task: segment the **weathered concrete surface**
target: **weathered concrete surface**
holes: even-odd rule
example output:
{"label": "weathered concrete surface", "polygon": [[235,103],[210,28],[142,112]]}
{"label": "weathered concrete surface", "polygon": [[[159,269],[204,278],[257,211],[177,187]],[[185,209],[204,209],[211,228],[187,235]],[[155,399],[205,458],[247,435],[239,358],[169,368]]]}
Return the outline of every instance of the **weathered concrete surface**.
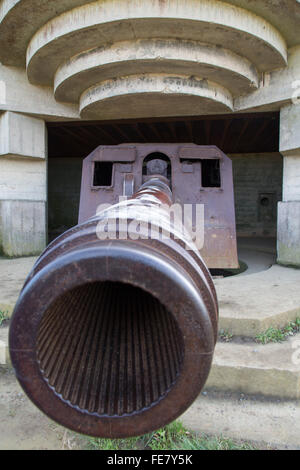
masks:
{"label": "weathered concrete surface", "polygon": [[250,394],[257,394],[270,397],[279,397],[287,399],[300,399],[300,334],[299,334],[282,343],[272,343],[265,345],[254,343],[219,343],[217,344],[213,367],[205,388],[223,391],[231,391]]}
{"label": "weathered concrete surface", "polygon": [[[3,366],[7,367],[11,366],[11,362],[9,353],[8,340],[8,331],[9,331],[8,327],[0,327],[0,369],[2,365]],[[0,305],[0,311],[2,310]]]}
{"label": "weathered concrete surface", "polygon": [[185,414],[180,419],[186,427],[198,433],[205,433],[211,435],[221,435],[227,438],[242,439],[246,441],[252,441],[257,443],[259,448],[263,447],[267,449],[291,449],[300,450],[300,407],[298,401],[268,401],[254,397],[250,397],[243,395],[216,393],[208,392],[206,396],[201,395]]}
{"label": "weathered concrete surface", "polygon": [[269,269],[275,264],[276,260],[276,238],[256,238],[242,237],[238,239],[238,254],[239,260],[247,265],[247,269],[238,274],[239,277],[243,276],[247,276],[251,274],[256,274],[265,271]]}
{"label": "weathered concrete surface", "polygon": [[45,121],[10,112],[6,112],[0,116],[0,242],[0,251],[8,256],[26,256],[40,253],[46,245],[46,207],[47,191],[46,134]]}
{"label": "weathered concrete surface", "polygon": [[153,73],[166,73],[204,77],[209,80],[214,81],[222,85],[235,95],[244,94],[258,87],[258,73],[251,63],[246,59],[224,48],[213,46],[191,41],[160,39],[146,40],[126,41],[94,49],[71,58],[65,63],[60,66],[55,76],[55,96],[57,100],[68,102],[78,102],[81,94],[86,90],[96,84],[115,77]]}
{"label": "weathered concrete surface", "polygon": [[[298,76],[297,88],[298,86],[298,95],[295,95],[294,99],[295,103],[282,107],[280,115],[280,151],[287,155],[287,156],[291,153],[300,149],[300,135],[299,131],[300,125],[300,80]],[[293,91],[297,91],[296,87]]]}
{"label": "weathered concrete surface", "polygon": [[14,155],[9,155],[4,158],[0,156],[0,200],[4,201],[8,200],[39,201],[46,201],[47,196],[46,187],[46,172],[47,166],[46,161],[21,158]]}
{"label": "weathered concrete surface", "polygon": [[52,87],[39,86],[35,86],[29,83],[26,72],[27,71],[20,68],[4,66],[0,64],[0,110],[6,110],[14,112],[26,113],[40,117],[42,119],[52,120],[79,119],[78,106],[56,102],[53,95],[53,91]]}
{"label": "weathered concrete surface", "polygon": [[258,90],[255,90],[245,95],[237,97],[234,101],[234,109],[239,112],[247,110],[260,112],[261,111],[276,111],[285,106],[290,106],[292,99],[297,99],[300,95],[300,46],[296,46],[288,50],[288,65],[286,68],[264,73],[260,81]]}
{"label": "weathered concrete surface", "polygon": [[13,372],[0,366],[0,450],[75,450],[81,448],[81,437],[74,434],[59,426],[50,420],[30,402],[17,382]]}
{"label": "weathered concrete surface", "polygon": [[[283,152],[284,158],[283,188],[283,201],[287,202],[292,201],[300,201],[300,146],[297,150],[293,150],[287,153]],[[299,130],[300,128],[300,120],[299,122]]]}
{"label": "weathered concrete surface", "polygon": [[298,97],[294,104],[282,108],[280,116],[280,149],[284,157],[283,192],[283,202],[278,204],[278,263],[285,265],[291,265],[300,267],[300,181],[299,173],[300,169],[300,102]]}
{"label": "weathered concrete surface", "polygon": [[27,257],[29,258],[11,259],[0,258],[0,310],[7,312],[10,316],[12,312],[24,283],[36,260],[36,257]]}
{"label": "weathered concrete surface", "polygon": [[146,74],[142,76],[137,75],[106,81],[89,89],[80,96],[80,114],[83,119],[96,119],[100,114],[103,119],[114,119],[146,117],[150,114],[154,117],[163,116],[200,114],[201,112],[208,113],[225,112],[231,110],[233,105],[232,95],[223,87],[215,83],[194,77],[165,74]]}
{"label": "weathered concrete surface", "polygon": [[34,35],[27,49],[27,71],[30,82],[49,85],[60,64],[76,54],[107,43],[138,38],[181,38],[195,40],[210,44],[219,44],[226,43],[227,48],[251,61],[259,70],[264,71],[275,69],[286,65],[287,51],[285,40],[273,26],[261,18],[246,10],[233,7],[227,3],[210,0],[199,1],[195,0],[178,1],[172,0],[163,3],[158,0],[154,0],[150,3],[146,0],[135,0],[128,2],[117,0],[105,0],[100,3],[96,2],[81,6],[65,13],[50,21]]}
{"label": "weathered concrete surface", "polygon": [[[196,401],[180,419],[187,428],[198,433],[237,439],[238,440],[253,441],[259,448],[274,449],[300,449],[300,407],[298,402],[292,401],[269,401],[243,395],[214,393],[210,391],[205,395],[201,394]],[[62,428],[51,421],[31,403],[19,386],[12,372],[4,369],[0,369],[0,450],[63,450],[86,448],[86,440]]]}
{"label": "weathered concrete surface", "polygon": [[291,269],[276,265],[268,270],[260,273],[215,280],[220,306],[220,329],[229,330],[233,335],[242,336],[254,337],[259,333],[264,331],[271,326],[276,327],[283,327],[290,321],[295,319],[300,316],[300,270],[296,269]]}
{"label": "weathered concrete surface", "polygon": [[[52,0],[51,3],[47,0],[1,0],[0,7],[0,20],[1,56],[0,61],[8,65],[19,66],[24,66],[26,61],[26,48],[31,38],[38,29],[52,18],[67,10],[91,1],[89,0]],[[24,18],[30,18],[30,21],[24,21]],[[34,16],[31,12],[35,12]],[[8,43],[10,47],[7,47]]]}
{"label": "weathered concrete surface", "polygon": [[[87,0],[52,0],[51,5],[45,0],[0,0],[0,59],[5,64],[23,67],[28,43],[28,77],[35,83],[41,83],[48,86],[30,85],[24,69],[0,65],[0,109],[27,113],[48,119],[79,119],[78,105],[68,103],[56,103],[53,96],[52,86],[55,73],[58,86],[56,93],[57,99],[77,103],[80,93],[104,80],[133,73],[155,73],[159,70],[169,74],[182,72],[216,82],[234,96],[234,111],[279,110],[281,106],[288,104],[295,94],[295,87],[299,76],[300,60],[299,36],[300,4],[294,0],[286,0],[282,2],[231,0],[226,1],[170,0],[163,2],[156,0],[150,4],[146,0],[140,1],[107,0],[98,2]],[[191,107],[191,112],[205,114],[226,112],[223,106],[208,106],[207,99],[198,97],[198,106],[192,107],[192,99],[187,95],[179,98],[184,104],[185,109]],[[151,117],[169,115],[178,102],[171,100],[162,112],[153,105],[146,115]],[[163,43],[176,44],[173,49],[166,46],[150,50],[145,44],[158,39]],[[178,47],[178,37],[184,42],[194,40],[195,48],[193,53],[184,46]],[[123,52],[119,41],[130,41],[129,50]],[[256,69],[263,71],[258,90],[254,91],[258,83]],[[102,106],[91,119],[102,119]],[[127,105],[122,96],[119,105],[122,110]],[[284,66],[288,50],[288,68]],[[181,113],[183,105],[179,105],[177,115]],[[99,50],[87,53],[93,46]],[[23,20],[30,16],[30,23]],[[142,47],[134,47],[139,43],[143,43]]]}
{"label": "weathered concrete surface", "polygon": [[42,120],[29,117],[11,112],[5,112],[0,117],[0,155],[12,155],[32,158],[45,159],[46,155],[46,131],[45,122]]}
{"label": "weathered concrete surface", "polygon": [[46,203],[42,201],[5,200],[0,202],[0,225],[1,235],[0,240],[1,244],[0,247],[3,254],[10,257],[30,256],[39,254],[46,248]]}
{"label": "weathered concrete surface", "polygon": [[289,266],[300,267],[300,201],[296,201],[294,202],[280,202],[278,208],[278,263]]}
{"label": "weathered concrete surface", "polygon": [[[31,38],[38,29],[52,18],[71,8],[90,3],[90,0],[52,0],[50,5],[49,0],[2,0],[0,4],[0,41],[1,61],[10,65],[22,66],[25,62],[26,48]],[[268,22],[274,25],[287,41],[289,48],[300,43],[298,38],[300,11],[299,6],[295,0],[285,0],[284,4],[281,2],[271,2],[268,0],[258,0],[251,2],[248,0],[226,0],[226,3],[243,8],[263,18]],[[24,18],[31,16],[31,22],[25,22]],[[9,43],[10,49],[6,48]],[[36,14],[32,15],[33,10]]]}
{"label": "weathered concrete surface", "polygon": [[[184,3],[173,0],[163,4],[157,0],[153,2],[122,2],[118,0],[106,0],[100,4],[96,2],[67,11],[40,28],[31,40],[27,50],[27,74],[32,83],[50,85],[58,69],[58,85],[64,80],[63,75],[72,76],[74,70],[76,76],[75,99],[82,93],[80,104],[81,117],[88,119],[107,119],[149,116],[149,106],[151,105],[151,116],[183,115],[224,112],[233,109],[232,98],[227,87],[230,82],[227,77],[229,69],[238,77],[248,62],[247,76],[252,75],[251,83],[256,83],[255,66],[261,71],[267,71],[285,66],[287,51],[284,39],[274,27],[261,18],[245,10],[219,2],[205,0],[201,3],[191,0]],[[158,37],[169,40],[177,38],[204,42],[206,46],[198,44],[198,56],[189,61],[189,54],[179,48],[170,60],[167,52],[147,54],[147,46],[142,47],[139,55],[127,48],[123,54],[127,59],[127,69],[116,64],[122,59],[121,49],[116,46],[106,52],[87,53],[88,49],[110,43],[115,44],[119,41],[133,41],[145,38],[149,39]],[[166,76],[180,73],[180,57],[189,65],[184,73],[196,76],[195,82],[217,77],[217,85],[212,80],[211,94],[201,93],[196,85],[189,87],[183,82],[172,92],[175,96],[166,97],[164,84],[158,75],[153,85],[154,75],[157,68],[165,67]],[[219,47],[224,41],[230,52],[204,53],[205,48]],[[70,100],[61,89],[57,89],[57,98]],[[127,73],[133,73],[133,63],[137,64],[134,77],[122,79]],[[236,78],[228,88],[242,94],[235,85]],[[198,65],[196,75],[192,63],[202,63],[202,70]],[[117,82],[108,80],[111,76],[118,77]],[[193,108],[193,95],[199,98]],[[68,60],[76,54],[81,55],[76,59]],[[214,73],[213,67],[218,68],[218,74]],[[149,87],[150,74],[153,81]],[[72,89],[67,82],[64,87]],[[113,106],[120,112],[112,111]],[[161,94],[160,100],[156,94]]]}
{"label": "weathered concrete surface", "polygon": [[7,200],[23,200],[46,201],[46,130],[44,121],[12,112],[5,112],[0,117],[0,201]]}
{"label": "weathered concrete surface", "polygon": [[[289,103],[295,92],[293,87],[298,79],[300,63],[299,34],[300,4],[294,0],[286,0],[282,2],[235,0],[226,1],[170,0],[163,3],[158,0],[153,2],[110,0],[95,2],[88,0],[52,0],[51,5],[45,0],[0,0],[0,59],[5,65],[24,66],[27,46],[28,50],[28,75],[33,82],[48,86],[34,86],[29,83],[24,69],[0,65],[0,109],[30,113],[48,119],[79,119],[77,105],[55,102],[51,87],[56,70],[58,83],[57,98],[75,103],[82,92],[91,86],[110,78],[112,74],[117,77],[133,73],[156,73],[158,68],[166,73],[182,73],[183,65],[187,73],[219,83],[234,95],[234,110],[277,110],[283,105]],[[194,55],[182,48],[176,46],[170,56],[170,49],[148,51],[146,46],[137,49],[132,45],[141,41],[147,42],[151,39],[174,43],[179,39],[199,42]],[[126,61],[119,46],[119,41],[131,41]],[[257,91],[248,87],[257,86],[256,68],[264,72]],[[87,54],[88,49],[101,46],[110,42],[112,46]],[[204,98],[203,108],[199,106],[198,112],[211,113]],[[213,112],[224,112],[224,108],[215,106]],[[191,99],[187,95],[185,108],[189,107]],[[288,50],[288,68],[285,63]],[[99,63],[93,68],[93,60]],[[127,105],[121,100],[120,107]],[[159,109],[152,116],[159,115]],[[171,100],[170,109],[175,104]],[[30,17],[30,22],[23,20]],[[97,114],[97,119],[103,116]]]}

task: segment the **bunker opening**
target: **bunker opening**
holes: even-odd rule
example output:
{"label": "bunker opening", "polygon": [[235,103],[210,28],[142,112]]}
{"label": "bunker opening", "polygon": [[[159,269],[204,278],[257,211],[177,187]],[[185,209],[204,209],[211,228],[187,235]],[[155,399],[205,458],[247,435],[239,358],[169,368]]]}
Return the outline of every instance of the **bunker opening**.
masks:
{"label": "bunker opening", "polygon": [[113,163],[109,162],[95,162],[94,165],[93,186],[96,187],[111,187],[112,185],[113,173]]}
{"label": "bunker opening", "polygon": [[[138,119],[111,121],[57,122],[48,123],[49,161],[49,209],[48,224],[50,241],[77,224],[83,159],[99,145],[120,145],[162,143],[191,143],[204,146],[216,146],[232,160],[236,223],[238,246],[262,240],[263,247],[269,244],[268,249],[276,250],[277,224],[277,205],[282,199],[283,159],[279,151],[279,112],[263,112],[258,113]],[[184,172],[197,172],[199,176],[193,187],[194,192],[209,191],[222,190],[222,164],[218,159],[203,158],[200,166],[195,159],[192,165],[184,162]],[[154,172],[167,177],[172,187],[172,156],[168,157],[160,153],[145,156],[142,171],[143,179]],[[95,166],[95,187],[105,187],[110,192],[114,171],[110,163],[98,173]],[[132,162],[121,171],[131,171]]]}
{"label": "bunker opening", "polygon": [[144,160],[143,165],[143,175],[145,176],[160,175],[166,177],[171,183],[171,179],[172,167],[171,162],[168,156],[163,153],[159,152],[149,154]]}

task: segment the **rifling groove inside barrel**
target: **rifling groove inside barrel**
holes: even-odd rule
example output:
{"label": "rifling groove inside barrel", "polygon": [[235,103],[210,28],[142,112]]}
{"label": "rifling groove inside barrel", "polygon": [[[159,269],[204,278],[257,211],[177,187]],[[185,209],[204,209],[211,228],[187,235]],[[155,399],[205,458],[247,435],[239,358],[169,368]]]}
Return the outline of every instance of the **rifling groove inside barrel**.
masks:
{"label": "rifling groove inside barrel", "polygon": [[173,316],[154,296],[132,285],[114,282],[94,282],[72,290],[57,299],[46,311],[41,322],[37,339],[37,355],[41,372],[50,386],[63,400],[88,413],[95,413],[101,416],[121,416],[134,414],[152,406],[165,396],[175,383],[180,371],[184,356],[184,352],[182,335]]}

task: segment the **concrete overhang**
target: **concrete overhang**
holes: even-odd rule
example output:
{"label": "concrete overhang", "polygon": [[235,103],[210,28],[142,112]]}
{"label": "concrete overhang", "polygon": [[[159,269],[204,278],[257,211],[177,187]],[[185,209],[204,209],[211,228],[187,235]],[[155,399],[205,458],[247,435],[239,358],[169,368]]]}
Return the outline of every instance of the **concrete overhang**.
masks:
{"label": "concrete overhang", "polygon": [[[67,11],[82,5],[91,4],[90,0],[50,0],[1,0],[0,5],[0,61],[6,65],[10,65],[21,66],[25,64],[26,50],[30,40],[38,30],[50,20]],[[266,0],[257,0],[253,1],[245,0],[226,0],[227,4],[239,7],[258,16],[274,26],[285,39],[289,48],[300,43],[299,32],[300,10],[298,0],[278,0],[274,1]],[[160,3],[168,7],[170,2],[165,1]],[[153,4],[153,1],[149,1],[148,4]],[[183,4],[187,3],[180,1]]]}
{"label": "concrete overhang", "polygon": [[259,78],[256,68],[246,59],[224,48],[191,41],[179,40],[145,39],[147,40],[124,41],[105,46],[81,53],[73,57],[59,67],[56,73],[54,82],[55,96],[58,101],[77,103],[82,93],[87,89],[101,82],[118,77],[141,74],[158,73],[168,73],[192,76],[200,76],[225,86],[235,97],[258,88]]}
{"label": "concrete overhang", "polygon": [[226,89],[215,83],[194,77],[162,74],[151,74],[142,76],[136,75],[106,81],[90,88],[81,95],[80,102],[80,114],[83,119],[96,119],[100,114],[102,119],[135,118],[167,116],[171,115],[212,114],[219,112],[233,111],[233,98]]}
{"label": "concrete overhang", "polygon": [[[87,0],[0,0],[0,60],[4,66],[26,67],[28,80],[33,86],[53,88],[56,101],[79,106],[83,118],[98,117],[100,112],[104,119],[112,119],[120,107],[118,117],[144,117],[151,111],[151,116],[180,115],[203,113],[221,113],[267,106],[269,98],[276,110],[276,98],[270,98],[271,94],[262,93],[262,77],[287,69],[288,49],[300,43],[300,3],[296,0],[259,0],[250,2],[245,0],[102,0],[95,1]],[[169,78],[176,79],[180,85],[166,92],[164,79]],[[197,83],[209,84],[205,87],[198,87]],[[279,95],[282,87],[277,85]]]}

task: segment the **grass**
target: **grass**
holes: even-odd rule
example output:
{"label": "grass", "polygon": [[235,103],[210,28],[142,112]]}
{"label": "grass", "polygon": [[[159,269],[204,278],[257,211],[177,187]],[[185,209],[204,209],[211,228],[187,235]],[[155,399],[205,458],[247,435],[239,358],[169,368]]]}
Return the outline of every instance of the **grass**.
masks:
{"label": "grass", "polygon": [[233,333],[232,335],[229,331],[225,330],[220,330],[219,335],[219,339],[224,342],[228,342],[232,341],[233,337]]}
{"label": "grass", "polygon": [[114,440],[95,438],[88,438],[88,449],[101,451],[108,450],[114,451],[121,450],[151,450],[155,451],[174,450],[255,450],[250,444],[219,437],[199,436],[186,430],[180,421],[176,421],[160,430],[140,437],[126,439]]}
{"label": "grass", "polygon": [[271,327],[264,332],[256,336],[256,342],[263,344],[267,344],[273,342],[282,342],[288,339],[289,337],[294,335],[300,331],[300,318],[297,318],[294,322],[290,322],[284,327],[280,329],[274,328]]}
{"label": "grass", "polygon": [[3,326],[4,323],[9,319],[8,312],[5,312],[0,310],[0,327]]}

